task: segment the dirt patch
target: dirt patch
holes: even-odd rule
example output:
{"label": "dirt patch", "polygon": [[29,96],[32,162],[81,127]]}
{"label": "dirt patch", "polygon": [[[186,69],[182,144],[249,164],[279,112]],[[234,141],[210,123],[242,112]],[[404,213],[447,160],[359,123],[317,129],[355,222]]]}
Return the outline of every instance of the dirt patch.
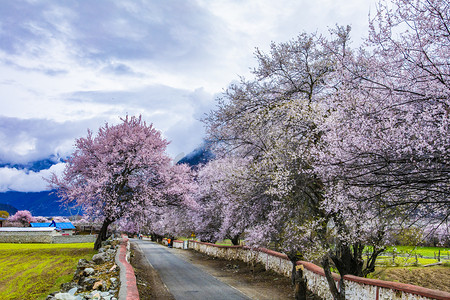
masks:
{"label": "dirt patch", "polygon": [[167,289],[161,280],[158,274],[150,264],[139,247],[135,243],[131,243],[131,253],[130,262],[134,269],[140,299],[144,300],[148,299],[165,300],[165,299],[170,300],[175,299],[172,295]]}
{"label": "dirt patch", "polygon": [[420,267],[394,268],[387,268],[376,272],[372,277],[383,280],[390,281],[405,283],[411,284],[427,288],[432,289],[450,292],[450,267],[435,266],[426,268]]}

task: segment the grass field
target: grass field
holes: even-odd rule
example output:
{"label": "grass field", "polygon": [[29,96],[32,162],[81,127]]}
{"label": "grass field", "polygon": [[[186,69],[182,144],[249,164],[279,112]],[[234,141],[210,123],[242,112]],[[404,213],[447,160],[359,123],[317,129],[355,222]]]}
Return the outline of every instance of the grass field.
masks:
{"label": "grass field", "polygon": [[425,257],[431,258],[438,255],[439,251],[442,259],[450,259],[450,248],[436,247],[426,247],[416,246],[418,247],[410,246],[397,246],[393,247],[388,247],[386,251],[387,253],[392,252],[395,250],[396,253],[409,255],[413,256],[416,254]]}
{"label": "grass field", "polygon": [[27,299],[45,299],[48,294],[59,289],[60,284],[71,280],[76,269],[77,263],[79,259],[84,258],[89,260],[96,252],[93,248],[93,243],[81,243],[77,244],[0,244],[0,299],[4,300]]}

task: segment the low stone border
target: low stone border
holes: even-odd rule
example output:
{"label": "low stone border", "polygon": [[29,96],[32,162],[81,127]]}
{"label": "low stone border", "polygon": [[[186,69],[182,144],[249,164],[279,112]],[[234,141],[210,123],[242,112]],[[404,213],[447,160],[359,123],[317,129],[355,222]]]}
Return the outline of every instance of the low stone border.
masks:
{"label": "low stone border", "polygon": [[55,233],[54,228],[18,228],[21,229],[28,229],[28,231],[14,231],[15,228],[6,227],[0,230],[0,243],[46,243],[50,244],[73,243],[92,243],[96,241],[97,235],[72,235],[64,236]]}
{"label": "low stone border", "polygon": [[[444,291],[434,290],[413,285],[395,282],[364,278],[351,275],[344,276],[347,285],[346,292],[350,299],[412,299],[416,300],[423,299],[431,299],[450,300],[450,293]],[[257,261],[263,264],[266,268],[287,276],[290,276],[292,265],[285,254],[263,248],[253,250],[247,247],[239,246],[226,246],[200,242],[196,241],[189,241],[189,248],[213,256],[229,259],[239,259],[247,262],[253,260]],[[325,276],[324,272],[322,268],[312,263],[298,260],[297,265],[303,265],[308,284],[309,289],[318,295],[326,299],[332,299]],[[333,276],[336,281],[340,279],[339,275],[333,273]]]}
{"label": "low stone border", "polygon": [[120,278],[121,284],[119,292],[119,300],[139,300],[139,295],[137,287],[135,274],[133,268],[129,262],[130,250],[130,243],[128,237],[122,234],[122,240],[116,255],[115,260],[120,269]]}
{"label": "low stone border", "polygon": [[93,243],[97,240],[97,236],[96,234],[94,235],[79,235],[59,236],[53,236],[52,239],[52,243],[55,244],[77,243]]}
{"label": "low stone border", "polygon": [[93,256],[91,260],[81,259],[78,261],[77,268],[71,281],[61,284],[59,291],[51,293],[47,296],[46,300],[107,300],[117,300],[120,283],[119,269],[115,263],[115,259],[119,246],[120,241],[107,240],[102,242],[102,246],[98,251],[98,253]]}

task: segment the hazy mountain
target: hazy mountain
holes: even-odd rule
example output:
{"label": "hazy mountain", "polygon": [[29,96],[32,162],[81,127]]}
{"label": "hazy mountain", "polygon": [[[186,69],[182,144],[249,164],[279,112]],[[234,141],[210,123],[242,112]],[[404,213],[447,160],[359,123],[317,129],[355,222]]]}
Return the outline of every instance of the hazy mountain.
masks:
{"label": "hazy mountain", "polygon": [[193,168],[194,168],[200,164],[205,164],[209,161],[211,160],[215,157],[213,153],[212,153],[210,149],[210,145],[208,142],[204,142],[202,145],[195,149],[180,160],[176,163],[179,164],[185,163],[187,164]]}
{"label": "hazy mountain", "polygon": [[52,157],[45,159],[24,164],[22,164],[0,163],[0,168],[8,167],[10,168],[14,168],[20,170],[24,170],[24,169],[35,172],[40,172],[38,171],[49,169],[51,166],[63,161],[62,159],[56,156],[52,156]]}
{"label": "hazy mountain", "polygon": [[[5,204],[18,210],[29,210],[33,216],[68,216],[78,214],[80,214],[79,208],[69,210],[66,206],[62,205],[57,196],[48,191],[38,192],[31,192],[27,193],[10,191],[5,193],[0,193],[0,205]],[[11,213],[9,210],[5,210],[12,214],[16,212]]]}
{"label": "hazy mountain", "polygon": [[[25,192],[9,191],[0,193],[0,210],[6,210],[12,215],[18,210],[29,210],[33,216],[69,216],[78,212],[74,210],[70,211],[60,203],[58,197],[50,191],[34,192]],[[27,170],[37,172],[48,169],[62,160],[58,157],[54,156],[43,160],[22,164],[17,164],[1,163],[0,167],[4,167],[15,168],[19,170]]]}
{"label": "hazy mountain", "polygon": [[5,204],[0,203],[0,211],[5,211],[9,213],[9,215],[11,215],[15,214],[18,210],[16,208],[11,205]]}

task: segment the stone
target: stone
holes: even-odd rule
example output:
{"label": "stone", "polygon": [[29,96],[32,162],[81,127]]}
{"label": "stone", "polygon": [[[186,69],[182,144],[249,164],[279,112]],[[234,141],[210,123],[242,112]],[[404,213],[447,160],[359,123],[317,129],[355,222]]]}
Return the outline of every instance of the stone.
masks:
{"label": "stone", "polygon": [[78,284],[82,289],[84,291],[88,291],[92,290],[94,285],[97,280],[98,279],[86,277],[82,277],[78,282]]}
{"label": "stone", "polygon": [[98,280],[100,281],[95,282],[92,289],[95,290],[103,290],[104,287],[106,287],[106,283],[102,280]]}
{"label": "stone", "polygon": [[109,273],[110,272],[114,271],[117,267],[117,265],[115,264],[109,269]]}
{"label": "stone", "polygon": [[95,273],[95,270],[92,268],[88,268],[84,269],[84,272],[83,272],[85,276],[89,276]]}
{"label": "stone", "polygon": [[46,300],[53,300],[57,299],[53,296],[58,292],[56,292],[49,294],[46,298]]}
{"label": "stone", "polygon": [[118,281],[118,279],[114,277],[110,278],[111,285],[114,287],[117,285]]}
{"label": "stone", "polygon": [[107,255],[104,253],[97,253],[99,254],[95,254],[92,258],[92,259],[97,265],[105,263],[105,262],[109,260],[108,259]]}
{"label": "stone", "polygon": [[72,282],[65,283],[61,284],[60,288],[60,292],[64,292],[63,293],[67,292],[72,289],[74,288],[78,288],[78,287],[77,283],[72,281]]}
{"label": "stone", "polygon": [[55,299],[60,300],[75,300],[75,296],[72,295],[68,293],[59,293],[55,294]]}
{"label": "stone", "polygon": [[77,267],[79,268],[83,268],[89,266],[89,261],[88,261],[85,259],[80,259],[78,262],[78,263]]}
{"label": "stone", "polygon": [[73,288],[68,291],[69,294],[74,295],[75,295],[76,291],[77,293],[78,288],[76,287]]}
{"label": "stone", "polygon": [[75,272],[73,279],[74,282],[78,282],[84,274],[83,269],[78,268]]}

